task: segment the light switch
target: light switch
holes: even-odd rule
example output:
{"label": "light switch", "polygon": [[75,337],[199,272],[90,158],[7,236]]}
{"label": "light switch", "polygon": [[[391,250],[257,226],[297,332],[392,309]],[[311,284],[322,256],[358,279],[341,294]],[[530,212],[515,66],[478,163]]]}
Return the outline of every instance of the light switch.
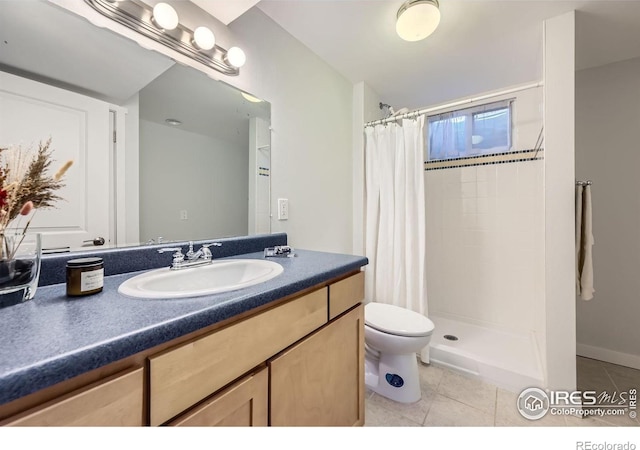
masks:
{"label": "light switch", "polygon": [[188,220],[188,215],[187,210],[180,210],[180,220]]}
{"label": "light switch", "polygon": [[288,220],[288,199],[285,199],[282,198],[278,199],[278,220]]}

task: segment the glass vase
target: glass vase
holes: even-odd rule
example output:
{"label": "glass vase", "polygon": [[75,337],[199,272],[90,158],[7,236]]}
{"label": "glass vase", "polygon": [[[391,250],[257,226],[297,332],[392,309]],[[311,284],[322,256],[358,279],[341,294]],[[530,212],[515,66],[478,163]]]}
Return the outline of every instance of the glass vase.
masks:
{"label": "glass vase", "polygon": [[[0,259],[0,308],[17,304],[32,299],[35,295],[39,280],[41,257],[41,234],[34,234],[23,236],[18,234],[12,235],[0,235],[0,242],[3,247],[3,259]],[[7,251],[7,249],[15,249],[15,251]]]}

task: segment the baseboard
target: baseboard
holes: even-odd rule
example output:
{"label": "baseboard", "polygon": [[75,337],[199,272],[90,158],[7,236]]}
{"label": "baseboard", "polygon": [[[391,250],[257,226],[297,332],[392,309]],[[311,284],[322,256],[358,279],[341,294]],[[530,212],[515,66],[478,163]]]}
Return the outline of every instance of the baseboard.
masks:
{"label": "baseboard", "polygon": [[604,348],[577,343],[576,346],[576,355],[599,360],[640,370],[640,355],[628,354]]}

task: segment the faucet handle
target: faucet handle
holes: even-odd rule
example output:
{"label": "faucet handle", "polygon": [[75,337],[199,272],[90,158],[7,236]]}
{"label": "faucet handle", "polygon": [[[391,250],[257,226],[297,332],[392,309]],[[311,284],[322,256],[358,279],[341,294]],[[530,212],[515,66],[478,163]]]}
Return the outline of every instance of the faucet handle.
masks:
{"label": "faucet handle", "polygon": [[174,248],[163,248],[158,250],[158,253],[170,252],[174,252],[173,257],[173,263],[179,263],[184,261],[184,253],[183,255],[182,250],[179,246]]}
{"label": "faucet handle", "polygon": [[157,250],[159,254],[160,253],[171,252],[182,253],[182,249],[179,247],[173,247],[171,248],[162,248]]}
{"label": "faucet handle", "polygon": [[213,246],[218,247],[222,246],[222,243],[215,242],[211,242],[213,243],[202,244],[201,250],[203,253],[203,258],[206,259],[212,259],[212,254],[210,250],[209,251],[209,247]]}

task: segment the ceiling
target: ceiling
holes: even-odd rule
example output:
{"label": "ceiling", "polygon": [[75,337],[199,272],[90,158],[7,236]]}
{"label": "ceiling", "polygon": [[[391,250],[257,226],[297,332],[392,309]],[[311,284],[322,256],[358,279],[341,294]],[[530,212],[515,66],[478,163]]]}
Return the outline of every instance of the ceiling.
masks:
{"label": "ceiling", "polygon": [[404,0],[261,0],[256,6],[354,84],[363,80],[376,91],[384,102],[392,105],[396,110],[401,107],[418,108],[542,79],[542,33],[544,20],[576,9],[576,68],[582,69],[640,56],[640,1],[571,1],[549,0],[530,1],[440,0],[442,18],[439,28],[427,39],[417,42],[405,42],[395,34],[395,15]]}
{"label": "ceiling", "polygon": [[261,0],[192,0],[190,1],[226,25],[230,23],[260,1]]}

